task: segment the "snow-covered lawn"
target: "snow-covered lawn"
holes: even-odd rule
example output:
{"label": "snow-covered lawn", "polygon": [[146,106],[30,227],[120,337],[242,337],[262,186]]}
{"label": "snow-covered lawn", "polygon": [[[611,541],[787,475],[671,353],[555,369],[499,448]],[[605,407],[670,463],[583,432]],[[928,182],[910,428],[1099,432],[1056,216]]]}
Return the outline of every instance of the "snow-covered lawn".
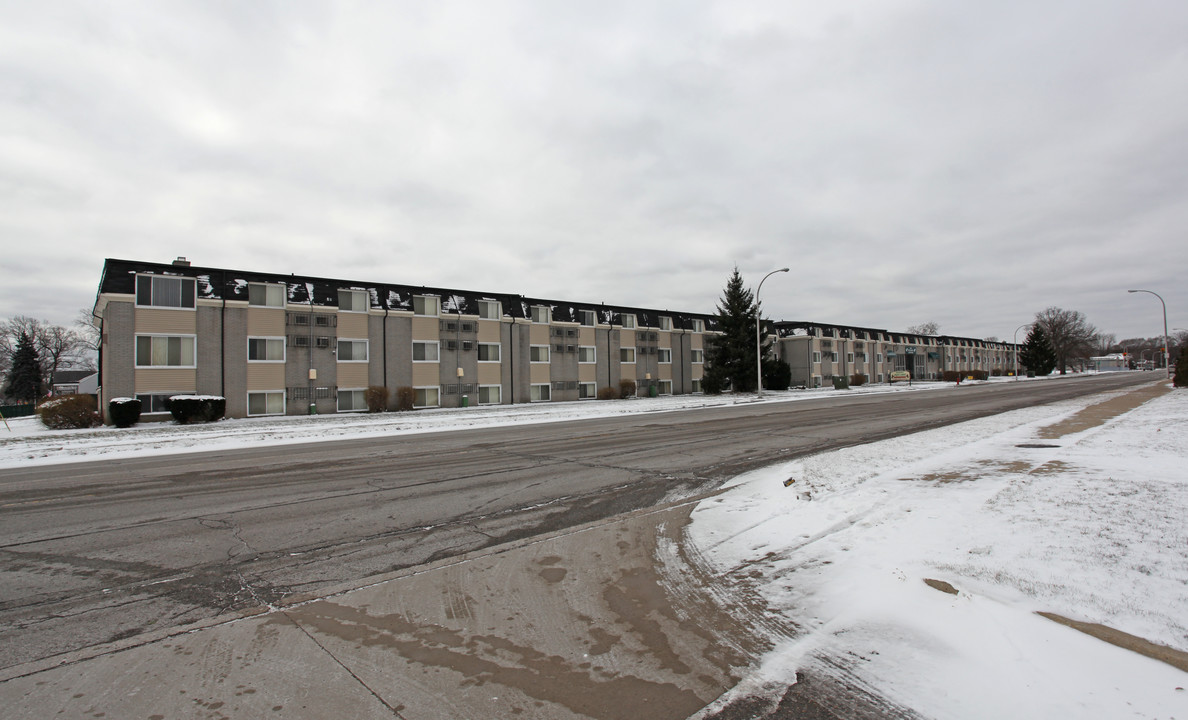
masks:
{"label": "snow-covered lawn", "polygon": [[[183,452],[195,450],[213,451],[273,444],[311,442],[443,431],[672,411],[756,402],[756,395],[718,396],[688,395],[620,400],[483,406],[463,409],[434,409],[403,413],[351,413],[310,416],[279,416],[224,420],[209,424],[178,425],[174,422],[143,422],[126,429],[109,427],[81,430],[49,430],[35,416],[7,420],[9,428],[0,427],[0,467]],[[841,398],[856,394],[923,391],[954,387],[952,383],[918,382],[911,385],[868,385],[844,391],[829,389],[797,390],[764,393],[762,402],[785,402],[810,399]],[[997,378],[989,382],[1008,382],[1007,378]]]}
{"label": "snow-covered lawn", "polygon": [[[738,477],[724,494],[699,504],[687,533],[695,554],[721,576],[756,583],[769,604],[802,627],[766,657],[760,672],[731,694],[770,693],[794,680],[796,671],[841,677],[932,718],[1188,718],[1188,673],[1044,618],[1039,611],[1103,625],[1178,651],[1188,651],[1188,391],[1175,390],[1095,427],[1058,437],[1040,429],[1104,398],[1100,396],[1024,410],[791,462]],[[925,579],[950,583],[956,595],[926,584]]]}

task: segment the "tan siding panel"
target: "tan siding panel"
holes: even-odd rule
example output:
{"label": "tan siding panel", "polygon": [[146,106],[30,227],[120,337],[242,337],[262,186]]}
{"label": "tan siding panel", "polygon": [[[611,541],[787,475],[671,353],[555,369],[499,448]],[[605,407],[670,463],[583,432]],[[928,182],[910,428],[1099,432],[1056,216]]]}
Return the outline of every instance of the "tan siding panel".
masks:
{"label": "tan siding panel", "polygon": [[501,383],[502,368],[500,364],[492,363],[479,363],[477,370],[478,383],[485,385],[497,385]]}
{"label": "tan siding panel", "polygon": [[135,319],[135,332],[139,334],[184,334],[191,335],[196,334],[196,323],[197,312],[190,310],[174,310],[137,308]]}
{"label": "tan siding panel", "polygon": [[501,341],[501,322],[490,320],[480,320],[478,323],[478,331],[477,338],[478,342],[495,343]]}
{"label": "tan siding panel", "polygon": [[535,345],[544,345],[550,343],[550,326],[542,324],[534,324],[530,326],[529,338],[530,336],[530,344]]}
{"label": "tan siding panel", "polygon": [[439,340],[439,320],[435,317],[429,317],[417,316],[412,318],[411,328],[412,332],[412,338],[415,340]]}
{"label": "tan siding panel", "polygon": [[363,388],[368,386],[368,363],[338,363],[337,368],[337,386],[341,388]]}
{"label": "tan siding panel", "polygon": [[412,382],[414,387],[435,386],[440,385],[440,371],[437,363],[414,363],[412,369]]}
{"label": "tan siding panel", "polygon": [[596,330],[591,327],[586,327],[584,326],[579,329],[579,344],[590,346],[595,345],[596,337]]}
{"label": "tan siding panel", "polygon": [[703,335],[694,333],[690,336],[691,340],[690,345],[691,349],[704,349]]}
{"label": "tan siding panel", "polygon": [[143,368],[135,370],[135,381],[136,393],[146,393],[180,391],[196,391],[196,369],[169,369]]}
{"label": "tan siding panel", "polygon": [[667,380],[673,380],[672,367],[670,364],[662,364],[657,367],[657,373],[658,379]]}
{"label": "tan siding panel", "polygon": [[550,368],[549,364],[540,363],[538,364],[532,364],[530,370],[530,382],[534,384],[546,383],[551,381]]}
{"label": "tan siding panel", "polygon": [[285,388],[285,365],[281,363],[248,363],[246,371],[246,389],[251,392],[269,390],[281,390]]}
{"label": "tan siding panel", "polygon": [[338,312],[337,329],[338,338],[352,338],[359,339],[368,338],[368,325],[369,315],[362,313],[356,313]]}
{"label": "tan siding panel", "polygon": [[579,380],[583,382],[597,382],[597,367],[593,364],[585,364],[583,365],[579,365]]}
{"label": "tan siding panel", "polygon": [[278,308],[249,307],[246,314],[246,331],[248,336],[265,337],[283,337],[285,333],[285,310]]}

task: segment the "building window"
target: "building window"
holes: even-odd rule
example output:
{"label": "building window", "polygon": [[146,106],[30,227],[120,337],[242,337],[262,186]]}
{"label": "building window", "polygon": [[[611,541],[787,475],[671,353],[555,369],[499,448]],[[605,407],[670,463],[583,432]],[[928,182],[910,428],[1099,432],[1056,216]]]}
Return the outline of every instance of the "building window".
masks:
{"label": "building window", "polygon": [[413,362],[435,362],[439,361],[439,342],[412,342]]}
{"label": "building window", "polygon": [[636,316],[633,314],[621,314],[621,326],[625,329],[634,329],[636,326]]}
{"label": "building window", "polygon": [[658,320],[658,326],[660,330],[665,331],[671,331],[672,327],[672,321],[671,317],[665,316],[661,316]]}
{"label": "building window", "polygon": [[478,362],[499,362],[501,358],[501,346],[497,343],[478,343]]}
{"label": "building window", "polygon": [[820,363],[822,358],[821,352],[817,351],[813,351],[812,356],[812,363]]}
{"label": "building window", "polygon": [[830,355],[830,359],[832,363],[837,363],[838,361],[838,353],[836,352],[831,352]]}
{"label": "building window", "polygon": [[693,332],[700,333],[704,333],[704,321],[700,319],[692,319],[692,328]]}
{"label": "building window", "polygon": [[284,308],[286,297],[286,286],[279,284],[249,283],[248,287],[249,295],[249,305],[254,306],[277,307]]}
{"label": "building window", "polygon": [[285,349],[285,338],[248,338],[248,361],[253,362],[284,362],[286,358]]}
{"label": "building window", "polygon": [[883,362],[883,358],[882,353],[876,353],[876,358],[875,362],[880,364]]}
{"label": "building window", "polygon": [[691,392],[694,394],[699,394],[702,392],[701,387],[701,379],[691,379]]}
{"label": "building window", "polygon": [[501,386],[497,385],[486,385],[478,387],[478,404],[499,404],[501,401]]}
{"label": "building window", "polygon": [[659,380],[659,387],[658,394],[663,395],[672,395],[672,380]]}
{"label": "building window", "polygon": [[535,363],[545,363],[549,362],[550,347],[547,345],[534,345],[530,347],[530,362]]}
{"label": "building window", "polygon": [[696,364],[702,364],[704,361],[704,351],[700,349],[693,349],[690,351],[691,363]]}
{"label": "building window", "polygon": [[271,391],[269,392],[248,392],[248,416],[267,415],[274,415],[285,414],[285,391]]}
{"label": "building window", "polygon": [[530,402],[540,402],[549,401],[551,396],[549,384],[533,384],[530,388]]}
{"label": "building window", "polygon": [[588,310],[578,310],[579,324],[583,326],[592,327],[596,326],[596,315],[594,311]]}
{"label": "building window", "polygon": [[854,359],[855,359],[854,353],[850,352],[852,353],[847,353],[847,363],[852,364],[854,363]]}
{"label": "building window", "polygon": [[623,348],[620,348],[620,363],[627,364],[631,364],[636,362],[636,349],[633,347],[627,347]]}
{"label": "building window", "polygon": [[337,408],[338,412],[352,412],[365,411],[368,409],[365,396],[366,391],[363,389],[356,389],[344,390],[340,389],[337,393]]}
{"label": "building window", "polygon": [[136,367],[195,367],[195,336],[164,336],[136,335]]}
{"label": "building window", "polygon": [[171,397],[182,395],[191,395],[195,393],[179,392],[173,393],[136,394],[136,398],[142,402],[142,414],[167,414],[170,412],[169,407],[169,401]]}
{"label": "building window", "polygon": [[672,351],[668,348],[657,348],[657,362],[660,364],[671,364],[672,360]]}
{"label": "building window", "polygon": [[414,407],[436,407],[440,405],[439,396],[440,391],[438,387],[422,387],[418,388],[414,388]]}
{"label": "building window", "polygon": [[579,400],[584,399],[595,399],[597,396],[596,383],[592,382],[583,382],[578,384],[578,396]]}
{"label": "building window", "polygon": [[550,322],[551,317],[551,308],[548,306],[532,306],[530,310],[531,322],[541,324],[546,324]]}
{"label": "building window", "polygon": [[413,310],[415,315],[428,316],[439,316],[439,298],[434,296],[413,296]]}
{"label": "building window", "polygon": [[366,362],[368,359],[368,340],[345,340],[339,339],[337,345],[337,360],[340,362]]}
{"label": "building window", "polygon": [[497,320],[502,317],[501,307],[501,303],[497,301],[481,300],[478,302],[479,308],[479,318],[486,319]]}
{"label": "building window", "polygon": [[136,302],[137,306],[172,308],[186,308],[191,309],[195,307],[196,283],[194,279],[151,275],[144,275],[136,277]]}
{"label": "building window", "polygon": [[589,364],[596,363],[596,346],[578,346],[578,362]]}
{"label": "building window", "polygon": [[340,289],[338,292],[338,304],[339,310],[349,312],[368,312],[369,306],[366,290],[352,290]]}

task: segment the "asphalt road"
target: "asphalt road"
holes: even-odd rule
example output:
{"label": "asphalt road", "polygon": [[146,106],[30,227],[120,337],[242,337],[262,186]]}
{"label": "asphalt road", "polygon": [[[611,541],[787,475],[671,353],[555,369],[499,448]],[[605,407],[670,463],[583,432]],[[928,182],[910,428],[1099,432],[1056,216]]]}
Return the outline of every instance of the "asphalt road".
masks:
{"label": "asphalt road", "polygon": [[1041,382],[988,384],[934,391],[770,404],[745,404],[704,410],[353,441],[340,441],[0,471],[0,669],[154,630],[183,625],[228,612],[310,596],[375,575],[701,493],[742,472],[785,459],[1056,400],[1152,381],[1151,374],[1130,373]]}

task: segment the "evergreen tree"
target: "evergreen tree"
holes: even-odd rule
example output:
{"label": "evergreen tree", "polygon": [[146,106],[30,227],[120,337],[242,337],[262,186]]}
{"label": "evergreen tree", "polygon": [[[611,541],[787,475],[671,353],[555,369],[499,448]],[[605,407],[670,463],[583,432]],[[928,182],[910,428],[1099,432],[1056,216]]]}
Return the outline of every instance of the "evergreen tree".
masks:
{"label": "evergreen tree", "polygon": [[19,336],[12,357],[12,361],[8,376],[5,394],[10,397],[22,402],[34,402],[40,397],[42,384],[40,361],[33,339],[26,333],[22,332]]}
{"label": "evergreen tree", "polygon": [[1188,387],[1188,347],[1181,346],[1178,358],[1174,366],[1174,387]]}
{"label": "evergreen tree", "polygon": [[[721,301],[718,306],[719,330],[721,334],[715,337],[706,357],[706,374],[703,380],[703,390],[708,393],[720,392],[728,387],[737,392],[751,392],[756,390],[756,326],[755,321],[757,310],[752,293],[744,287],[742,278],[736,266],[728,281]],[[771,342],[765,341],[763,351],[767,353]]]}
{"label": "evergreen tree", "polygon": [[1056,366],[1057,362],[1056,354],[1042,326],[1037,322],[1032,327],[1026,339],[1019,352],[1019,360],[1021,364],[1039,376],[1048,376]]}

